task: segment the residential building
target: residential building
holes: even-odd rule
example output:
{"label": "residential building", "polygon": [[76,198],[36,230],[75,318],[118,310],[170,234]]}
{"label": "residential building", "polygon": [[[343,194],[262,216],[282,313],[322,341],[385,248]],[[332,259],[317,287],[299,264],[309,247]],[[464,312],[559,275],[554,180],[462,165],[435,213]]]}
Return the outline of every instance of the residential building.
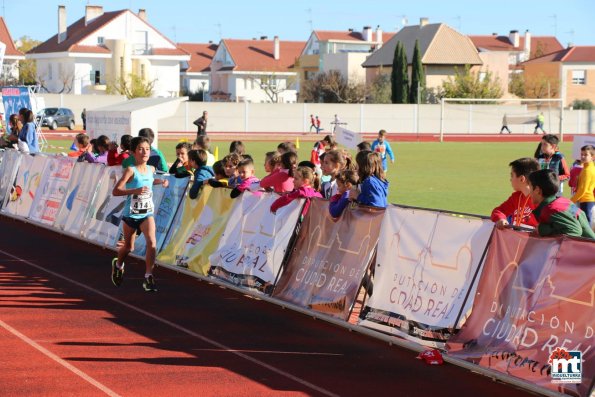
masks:
{"label": "residential building", "polygon": [[241,40],[225,39],[220,42],[210,66],[211,76],[211,83],[209,95],[211,101],[253,102],[258,103],[277,102],[292,103],[297,101],[298,82],[295,64],[306,42],[282,41],[276,36],[273,41],[263,37],[259,40]]}
{"label": "residential building", "polygon": [[444,23],[429,24],[427,18],[420,18],[420,25],[407,26],[402,29],[380,48],[371,55],[362,65],[366,70],[366,84],[370,85],[380,73],[391,73],[394,56],[397,43],[401,42],[405,49],[408,64],[411,65],[415,43],[418,41],[426,78],[426,88],[430,89],[440,87],[450,77],[455,76],[457,69],[461,70],[467,65],[471,66],[474,72],[483,64],[476,48],[468,37],[458,32]]}
{"label": "residential building", "polygon": [[67,26],[65,6],[58,6],[58,33],[26,54],[27,59],[34,59],[37,64],[37,78],[44,91],[56,93],[62,92],[80,94],[105,93],[107,86],[123,81],[129,85],[133,77],[139,78],[144,82],[153,84],[153,96],[171,97],[178,96],[180,85],[180,63],[190,59],[190,55],[176,45],[147,22],[147,12],[142,9],[137,13],[127,10],[104,12],[103,7],[87,5],[85,15],[71,25]]}
{"label": "residential building", "polygon": [[[572,46],[525,62],[521,65],[524,70],[526,84],[531,84],[532,80],[539,79],[558,85],[555,90],[559,94],[551,96],[563,99],[564,106],[570,106],[574,100],[583,100],[588,99],[595,104],[595,46]],[[547,91],[544,96],[541,97],[547,97]],[[553,88],[550,87],[550,94]]]}
{"label": "residential building", "polygon": [[210,65],[218,46],[210,42],[208,43],[178,43],[178,47],[190,54],[190,60],[182,63],[181,70],[181,85],[182,91],[189,94],[201,91],[206,94],[210,89]]}
{"label": "residential building", "polygon": [[508,36],[499,35],[495,33],[491,35],[470,35],[469,37],[479,52],[479,55],[483,63],[480,71],[483,73],[490,71],[494,77],[499,77],[503,92],[508,92],[508,84],[513,73],[522,73],[522,69],[518,66],[523,62],[553,52],[563,49],[563,47],[555,37],[551,36],[532,36],[528,29],[522,37],[517,30],[511,30]]}
{"label": "residential building", "polygon": [[19,61],[24,60],[25,56],[22,52],[17,49],[3,17],[0,17],[0,41],[6,45],[2,67],[0,74],[0,81],[4,82],[8,84],[13,84],[19,80]]}
{"label": "residential building", "polygon": [[384,32],[377,26],[375,33],[370,26],[365,26],[361,32],[357,32],[352,29],[345,31],[330,31],[316,30],[312,32],[299,59],[300,79],[305,80],[311,79],[316,73],[333,70],[337,71],[348,81],[356,83],[365,83],[365,70],[361,65],[374,50],[381,48],[384,43],[391,39],[395,33]]}

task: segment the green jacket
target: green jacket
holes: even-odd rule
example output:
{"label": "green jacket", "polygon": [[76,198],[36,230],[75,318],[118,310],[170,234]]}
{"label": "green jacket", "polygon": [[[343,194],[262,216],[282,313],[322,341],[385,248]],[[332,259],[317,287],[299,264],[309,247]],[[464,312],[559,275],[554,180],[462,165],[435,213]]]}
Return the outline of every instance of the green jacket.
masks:
{"label": "green jacket", "polygon": [[533,212],[538,222],[537,230],[540,236],[566,235],[571,236],[595,239],[595,234],[588,223],[586,216],[576,205],[566,198],[551,196],[545,198]]}

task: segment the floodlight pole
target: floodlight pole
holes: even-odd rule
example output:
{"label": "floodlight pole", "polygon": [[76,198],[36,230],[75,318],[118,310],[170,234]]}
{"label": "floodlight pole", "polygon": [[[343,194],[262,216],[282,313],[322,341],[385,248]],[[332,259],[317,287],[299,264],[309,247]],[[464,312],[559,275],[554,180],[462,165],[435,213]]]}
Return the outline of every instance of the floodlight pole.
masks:
{"label": "floodlight pole", "polygon": [[444,102],[445,104],[444,98],[441,98],[441,102],[440,121],[440,142],[443,142],[444,126]]}

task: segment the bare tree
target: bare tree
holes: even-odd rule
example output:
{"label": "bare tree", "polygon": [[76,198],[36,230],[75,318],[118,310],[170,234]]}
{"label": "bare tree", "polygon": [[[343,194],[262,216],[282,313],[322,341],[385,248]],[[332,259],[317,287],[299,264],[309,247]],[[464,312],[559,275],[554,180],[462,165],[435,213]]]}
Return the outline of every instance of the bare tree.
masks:
{"label": "bare tree", "polygon": [[[279,103],[279,95],[285,91],[294,87],[295,83],[295,76],[289,76],[285,79],[279,79],[275,73],[270,74],[261,76],[261,77],[250,76],[249,79],[256,83],[260,88],[265,93],[272,103]],[[284,82],[286,84],[281,84]]]}
{"label": "bare tree", "polygon": [[121,77],[107,84],[107,93],[112,94],[116,93],[121,95],[125,95],[128,99],[143,97],[148,97],[152,96],[154,87],[157,81],[157,79],[150,81],[146,81],[136,74],[129,74],[128,78]]}
{"label": "bare tree", "polygon": [[364,103],[367,93],[366,85],[353,78],[350,82],[337,71],[333,70],[326,72],[317,74],[314,79],[305,81],[302,86],[301,97],[304,101],[309,102],[340,103]]}

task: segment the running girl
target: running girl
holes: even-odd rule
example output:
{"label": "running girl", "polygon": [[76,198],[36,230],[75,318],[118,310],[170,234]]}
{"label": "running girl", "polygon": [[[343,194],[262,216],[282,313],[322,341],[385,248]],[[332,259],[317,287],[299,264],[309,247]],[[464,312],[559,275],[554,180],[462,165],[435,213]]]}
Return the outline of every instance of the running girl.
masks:
{"label": "running girl", "polygon": [[154,266],[156,251],[155,223],[153,215],[152,184],[162,184],[164,188],[168,188],[168,179],[154,179],[153,174],[156,168],[147,165],[151,150],[149,140],[144,137],[134,137],[131,142],[131,149],[136,165],[132,165],[125,169],[123,175],[114,188],[112,194],[116,196],[127,196],[122,218],[123,224],[124,244],[119,248],[117,258],[112,259],[112,281],[114,285],[120,286],[123,280],[124,270],[124,260],[133,249],[137,231],[144,233],[146,241],[146,268],[143,289],[148,292],[153,292],[157,290],[152,270]]}

